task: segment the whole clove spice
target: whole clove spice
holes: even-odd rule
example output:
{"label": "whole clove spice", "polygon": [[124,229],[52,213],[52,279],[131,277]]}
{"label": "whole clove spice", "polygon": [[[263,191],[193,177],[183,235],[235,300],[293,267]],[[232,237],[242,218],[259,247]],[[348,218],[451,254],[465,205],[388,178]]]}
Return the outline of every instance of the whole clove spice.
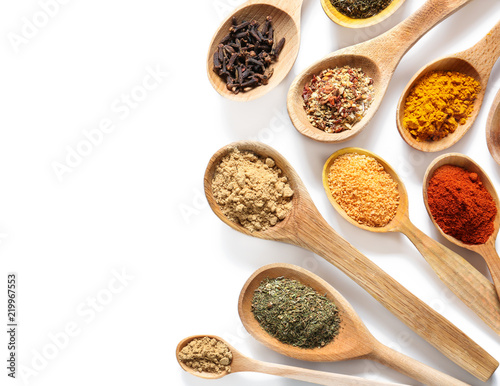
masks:
{"label": "whole clove spice", "polygon": [[261,28],[257,20],[245,21],[239,23],[234,16],[232,20],[232,25],[229,29],[229,34],[222,39],[213,55],[213,69],[226,83],[227,89],[235,94],[252,89],[258,86],[266,85],[273,74],[272,64],[277,61],[285,43],[284,37],[275,44],[274,33],[271,15],[267,17]]}

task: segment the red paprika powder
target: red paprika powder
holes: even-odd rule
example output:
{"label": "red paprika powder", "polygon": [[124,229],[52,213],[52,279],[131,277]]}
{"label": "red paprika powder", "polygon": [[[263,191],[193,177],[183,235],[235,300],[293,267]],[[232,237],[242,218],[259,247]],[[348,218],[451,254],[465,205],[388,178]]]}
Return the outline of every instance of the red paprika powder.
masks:
{"label": "red paprika powder", "polygon": [[436,170],[429,181],[427,192],[429,209],[434,219],[444,233],[453,237],[467,244],[484,244],[494,231],[494,221],[497,211],[495,202],[490,194],[480,181],[476,173],[472,173],[460,167],[451,165],[444,165]]}

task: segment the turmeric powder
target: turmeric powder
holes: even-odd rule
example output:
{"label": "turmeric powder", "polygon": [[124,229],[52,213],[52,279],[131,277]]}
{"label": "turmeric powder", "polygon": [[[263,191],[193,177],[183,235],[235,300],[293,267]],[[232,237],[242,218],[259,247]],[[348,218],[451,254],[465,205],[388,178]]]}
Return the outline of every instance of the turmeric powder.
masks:
{"label": "turmeric powder", "polygon": [[475,99],[481,88],[480,83],[470,76],[457,72],[434,71],[420,79],[411,90],[405,102],[405,108],[403,120],[403,126],[419,141],[434,141],[439,140],[454,132],[459,125],[463,125],[472,112]]}

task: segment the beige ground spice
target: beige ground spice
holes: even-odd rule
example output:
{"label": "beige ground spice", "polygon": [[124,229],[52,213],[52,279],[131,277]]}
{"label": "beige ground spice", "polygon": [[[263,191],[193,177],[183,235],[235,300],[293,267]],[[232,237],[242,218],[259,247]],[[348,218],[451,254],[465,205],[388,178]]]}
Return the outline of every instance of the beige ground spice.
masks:
{"label": "beige ground spice", "polygon": [[206,372],[220,374],[223,372],[231,372],[232,353],[227,345],[220,340],[208,337],[194,339],[190,342],[179,352],[178,356],[179,360],[191,368],[199,372]]}
{"label": "beige ground spice", "polygon": [[216,168],[212,184],[213,195],[223,214],[233,221],[240,224],[252,232],[257,231],[263,231],[275,225],[286,217],[292,208],[292,197],[294,193],[290,187],[286,176],[282,176],[282,171],[275,164],[274,160],[270,158],[263,159],[251,152],[236,149],[223,158],[220,164]]}
{"label": "beige ground spice", "polygon": [[369,156],[352,153],[347,153],[337,158],[332,164],[328,178],[329,187],[333,197],[349,217],[361,224],[373,227],[381,227],[387,225],[395,216],[400,201],[397,183],[377,160]]}

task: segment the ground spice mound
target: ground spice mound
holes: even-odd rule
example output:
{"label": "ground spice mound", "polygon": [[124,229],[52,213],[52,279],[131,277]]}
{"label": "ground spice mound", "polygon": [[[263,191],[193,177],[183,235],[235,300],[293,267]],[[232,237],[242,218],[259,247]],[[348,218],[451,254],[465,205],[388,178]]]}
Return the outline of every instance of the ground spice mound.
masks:
{"label": "ground spice mound", "polygon": [[495,201],[479,179],[477,173],[472,173],[460,167],[452,165],[444,165],[436,170],[429,181],[427,191],[428,205],[433,218],[445,234],[449,235],[467,244],[484,244],[494,231],[494,221],[497,211]]}
{"label": "ground spice mound", "polygon": [[235,150],[223,157],[221,162],[216,168],[212,183],[213,195],[223,214],[231,220],[238,223],[250,231],[263,231],[275,225],[286,217],[292,208],[292,197],[294,193],[290,187],[286,176],[282,176],[282,172],[275,164],[274,160],[270,158],[261,158],[251,152]]}
{"label": "ground spice mound", "polygon": [[227,345],[220,340],[208,337],[194,339],[191,341],[179,352],[178,357],[180,361],[189,367],[199,372],[206,372],[220,374],[223,372],[231,372],[232,353]]}
{"label": "ground spice mound", "polygon": [[454,132],[459,125],[463,125],[471,114],[473,110],[476,97],[481,88],[480,83],[470,76],[457,72],[434,71],[420,79],[411,90],[405,102],[403,125],[417,141],[435,141],[441,139]]}
{"label": "ground spice mound", "polygon": [[397,183],[378,161],[372,157],[354,153],[347,153],[336,158],[329,171],[328,182],[332,196],[349,217],[361,224],[373,227],[382,227],[388,224],[396,214],[400,198]]}

